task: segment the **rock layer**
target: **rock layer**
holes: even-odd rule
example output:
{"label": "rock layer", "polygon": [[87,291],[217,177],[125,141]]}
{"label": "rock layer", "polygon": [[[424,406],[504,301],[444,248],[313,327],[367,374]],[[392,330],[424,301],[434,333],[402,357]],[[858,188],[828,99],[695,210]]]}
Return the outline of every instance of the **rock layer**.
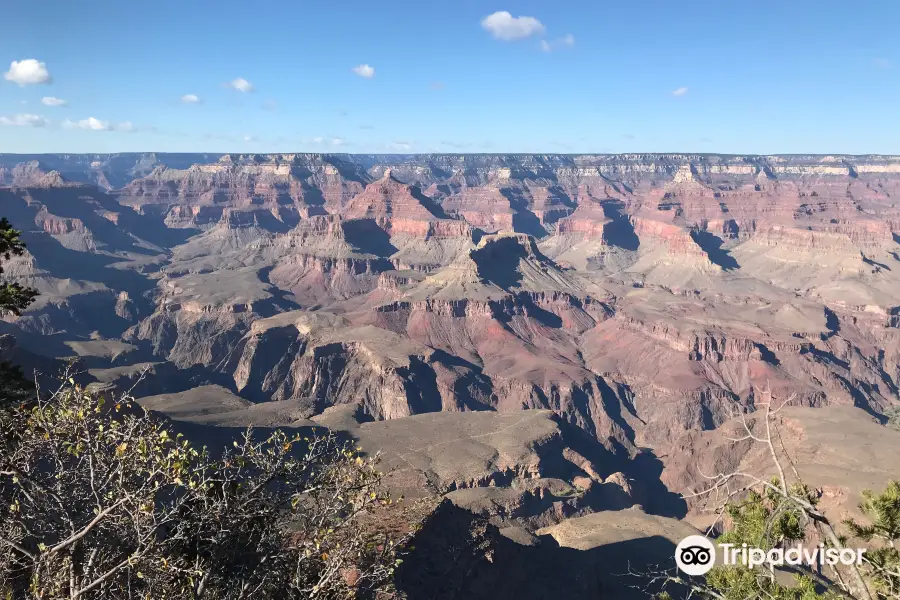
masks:
{"label": "rock layer", "polygon": [[856,405],[878,413],[899,402],[900,224],[900,158],[872,156],[552,155],[447,155],[417,156],[136,154],[132,155],[0,156],[0,202],[29,245],[30,255],[12,262],[7,272],[42,291],[41,301],[22,317],[2,324],[28,348],[57,358],[88,341],[128,341],[136,349],[116,354],[116,364],[102,365],[108,352],[90,358],[110,386],[114,368],[167,360],[196,383],[197,373],[254,401],[302,402],[311,415],[339,405],[356,405],[370,418],[385,420],[432,412],[550,410],[610,449],[631,455],[648,445],[662,452],[684,431],[716,428],[737,408],[755,405],[754,387],[765,382],[807,406]]}

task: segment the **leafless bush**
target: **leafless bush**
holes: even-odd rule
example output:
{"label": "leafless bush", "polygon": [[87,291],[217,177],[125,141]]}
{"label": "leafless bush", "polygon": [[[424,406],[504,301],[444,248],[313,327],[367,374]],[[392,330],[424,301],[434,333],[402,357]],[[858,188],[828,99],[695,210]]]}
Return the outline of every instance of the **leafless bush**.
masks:
{"label": "leafless bush", "polygon": [[390,502],[382,493],[374,458],[366,458],[331,435],[306,438],[280,431],[261,436],[250,430],[218,459],[174,433],[168,422],[143,411],[128,397],[104,402],[68,380],[46,399],[0,412],[0,598],[261,599],[391,597],[390,581],[400,541],[361,525],[367,515]]}

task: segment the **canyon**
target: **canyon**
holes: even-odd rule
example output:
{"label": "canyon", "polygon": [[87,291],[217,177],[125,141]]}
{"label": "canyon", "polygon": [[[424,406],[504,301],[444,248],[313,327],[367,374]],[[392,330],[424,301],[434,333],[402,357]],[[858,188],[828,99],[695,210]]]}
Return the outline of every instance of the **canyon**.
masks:
{"label": "canyon", "polygon": [[133,390],[149,407],[201,426],[334,426],[384,456],[407,492],[428,488],[502,527],[526,526],[525,535],[603,509],[638,507],[650,514],[683,517],[691,510],[677,495],[701,481],[687,466],[706,450],[726,454],[720,432],[738,413],[756,408],[761,387],[790,400],[791,418],[820,433],[822,415],[844,415],[861,437],[896,442],[879,422],[900,400],[900,156],[532,155],[146,154],[0,156],[0,213],[21,231],[29,253],[8,263],[6,275],[41,292],[25,314],[0,321],[0,353],[44,374],[64,360],[77,359],[82,378],[97,392]]}

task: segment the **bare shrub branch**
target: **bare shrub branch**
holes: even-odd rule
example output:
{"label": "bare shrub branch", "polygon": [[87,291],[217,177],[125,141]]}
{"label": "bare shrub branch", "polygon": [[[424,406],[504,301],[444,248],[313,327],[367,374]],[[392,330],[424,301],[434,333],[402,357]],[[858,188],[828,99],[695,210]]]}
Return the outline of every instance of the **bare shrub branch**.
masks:
{"label": "bare shrub branch", "polygon": [[219,459],[175,434],[167,422],[143,411],[129,395],[107,403],[67,379],[47,398],[0,413],[0,431],[4,431],[0,455],[0,597],[92,599],[107,598],[251,599],[344,598],[379,593],[388,594],[401,536],[394,540],[366,525],[366,518],[392,502],[383,492],[375,457],[366,457],[330,433],[303,437],[299,433],[246,431]]}

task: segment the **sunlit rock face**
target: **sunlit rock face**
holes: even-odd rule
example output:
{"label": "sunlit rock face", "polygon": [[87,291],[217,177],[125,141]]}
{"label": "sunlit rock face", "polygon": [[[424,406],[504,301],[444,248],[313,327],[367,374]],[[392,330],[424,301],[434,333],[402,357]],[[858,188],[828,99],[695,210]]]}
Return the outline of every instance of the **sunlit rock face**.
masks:
{"label": "sunlit rock face", "polygon": [[10,262],[6,274],[41,290],[41,299],[25,314],[0,324],[28,352],[57,358],[77,353],[104,386],[128,379],[139,364],[169,365],[173,388],[213,382],[254,402],[300,402],[313,416],[337,405],[356,405],[369,419],[390,420],[423,413],[546,409],[608,448],[631,454],[644,445],[664,451],[684,432],[715,429],[739,407],[754,405],[760,384],[807,406],[854,405],[878,413],[899,402],[900,364],[900,157],[871,156],[559,155],[172,155],[158,154],[0,156],[0,205],[28,244],[29,254]]}

